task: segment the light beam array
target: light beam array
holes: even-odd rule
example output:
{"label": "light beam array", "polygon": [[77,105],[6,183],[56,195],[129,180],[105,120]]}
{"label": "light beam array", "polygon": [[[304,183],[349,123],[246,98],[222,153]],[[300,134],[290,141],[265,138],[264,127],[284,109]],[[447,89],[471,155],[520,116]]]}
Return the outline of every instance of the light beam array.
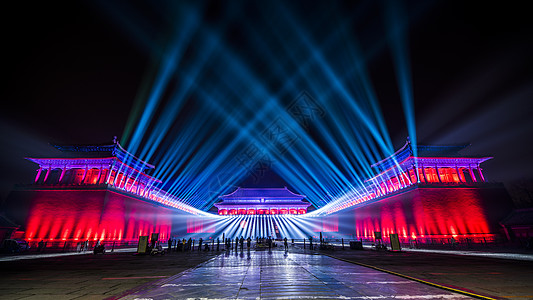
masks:
{"label": "light beam array", "polygon": [[[365,180],[374,176],[371,164],[393,153],[394,148],[381,108],[381,103],[375,92],[368,69],[370,62],[391,48],[400,97],[411,143],[416,145],[416,136],[407,44],[407,16],[398,3],[387,3],[386,14],[381,16],[385,29],[365,32],[357,17],[380,9],[374,4],[362,3],[347,10],[339,2],[333,5],[321,3],[313,9],[298,7],[298,3],[270,2],[254,3],[197,4],[179,2],[152,8],[157,18],[142,17],[134,22],[121,12],[139,9],[131,4],[102,4],[110,16],[115,16],[118,23],[152,58],[154,65],[150,67],[122,137],[122,142],[131,153],[158,166],[153,176],[162,180],[158,187],[164,189],[184,203],[201,210],[208,211],[221,195],[228,192],[245,179],[251,177],[261,180],[261,167],[271,169],[318,208],[333,205],[336,201],[345,202],[347,197],[360,197]],[[243,216],[226,229],[232,235],[242,232],[254,236],[267,235],[273,226],[278,226],[293,236],[303,235],[304,230],[297,229],[305,224],[301,217],[285,218],[274,216],[249,217]],[[165,37],[156,40],[152,36]]]}

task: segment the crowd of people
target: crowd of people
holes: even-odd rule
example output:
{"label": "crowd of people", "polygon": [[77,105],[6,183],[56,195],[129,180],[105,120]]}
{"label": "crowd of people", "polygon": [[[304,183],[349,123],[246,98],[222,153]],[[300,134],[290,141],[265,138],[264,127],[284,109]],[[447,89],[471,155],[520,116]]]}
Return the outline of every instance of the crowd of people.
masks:
{"label": "crowd of people", "polygon": [[[169,238],[167,242],[167,252],[175,251],[177,252],[192,251],[207,251],[214,250],[219,251],[223,250],[227,251],[232,250],[239,250],[243,251],[245,247],[249,251],[252,247],[252,238],[250,237],[244,238],[242,235],[241,237],[229,238],[223,238],[223,241],[219,238],[207,240],[203,240],[203,238],[199,238],[198,240],[193,240],[192,238],[186,239],[177,239]],[[270,237],[255,237],[253,247],[257,249],[260,248],[266,248],[271,249],[278,246],[274,238]],[[289,248],[288,240],[285,236],[283,240],[284,248],[287,252]]]}

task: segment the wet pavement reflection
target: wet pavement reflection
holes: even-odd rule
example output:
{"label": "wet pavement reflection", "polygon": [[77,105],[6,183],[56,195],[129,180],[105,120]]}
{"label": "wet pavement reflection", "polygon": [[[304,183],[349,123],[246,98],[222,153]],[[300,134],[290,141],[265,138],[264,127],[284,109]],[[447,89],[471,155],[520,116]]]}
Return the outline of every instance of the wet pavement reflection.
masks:
{"label": "wet pavement reflection", "polygon": [[191,269],[133,292],[120,299],[278,299],[467,299],[471,298],[371,269],[341,261],[327,256],[277,251],[248,251],[229,251]]}

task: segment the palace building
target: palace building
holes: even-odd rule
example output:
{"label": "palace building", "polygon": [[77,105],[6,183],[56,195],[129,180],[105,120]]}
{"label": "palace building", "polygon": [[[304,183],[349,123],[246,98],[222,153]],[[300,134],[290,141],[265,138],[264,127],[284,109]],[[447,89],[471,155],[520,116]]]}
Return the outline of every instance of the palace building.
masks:
{"label": "palace building", "polygon": [[288,190],[287,187],[281,188],[239,188],[233,192],[219,197],[222,201],[214,204],[218,209],[218,215],[269,215],[286,214],[299,215],[307,213],[307,209],[311,204],[302,200],[306,197],[295,193]]}
{"label": "palace building", "polygon": [[33,184],[19,185],[8,196],[6,208],[15,223],[21,225],[24,232],[23,237],[29,241],[36,240],[67,241],[90,240],[136,241],[140,235],[148,235],[152,233],[159,233],[161,239],[168,238],[171,233],[174,216],[184,212],[191,214],[199,214],[198,210],[185,204],[181,201],[158,187],[160,180],[146,174],[153,166],[128,153],[117,141],[110,144],[101,145],[53,146],[62,152],[61,157],[47,158],[26,158],[39,166]]}
{"label": "palace building", "polygon": [[451,146],[435,146],[417,145],[415,149],[408,140],[406,144],[391,156],[372,165],[377,175],[365,181],[365,185],[357,191],[327,205],[316,213],[320,217],[316,231],[347,234],[361,238],[373,238],[375,232],[382,232],[384,237],[388,237],[391,233],[396,233],[404,240],[417,240],[445,239],[453,237],[457,239],[466,238],[479,241],[504,237],[499,222],[509,214],[512,208],[512,202],[502,183],[488,182],[482,172],[481,164],[493,157],[464,156],[460,152],[469,145]]}
{"label": "palace building", "polygon": [[492,157],[461,155],[467,145],[453,146],[413,146],[409,141],[393,155],[372,165],[376,175],[368,179],[359,187],[336,199],[330,199],[327,205],[308,211],[311,205],[304,196],[286,188],[239,188],[228,194],[219,196],[220,201],[213,205],[219,210],[217,214],[201,211],[163,190],[161,181],[147,174],[156,167],[130,154],[116,141],[111,144],[98,145],[54,146],[61,151],[60,157],[46,158],[26,158],[37,165],[35,178],[31,184],[19,185],[10,193],[4,208],[26,240],[68,241],[72,242],[89,240],[136,242],[140,236],[158,232],[161,240],[173,236],[196,235],[221,236],[224,232],[228,237],[245,233],[255,236],[271,235],[275,237],[308,237],[320,232],[330,237],[349,237],[361,239],[372,239],[375,232],[381,232],[384,238],[396,233],[402,241],[456,238],[467,238],[471,240],[505,238],[499,223],[512,209],[510,198],[502,184],[486,181],[481,165]]}

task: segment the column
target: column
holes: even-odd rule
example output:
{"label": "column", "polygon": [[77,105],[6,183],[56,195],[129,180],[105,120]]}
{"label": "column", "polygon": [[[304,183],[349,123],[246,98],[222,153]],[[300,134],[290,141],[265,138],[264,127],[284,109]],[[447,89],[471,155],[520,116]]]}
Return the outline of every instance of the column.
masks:
{"label": "column", "polygon": [[64,176],[66,172],[66,166],[64,166],[61,173],[60,177],[58,181],[58,183],[61,183]]}
{"label": "column", "polygon": [[460,171],[457,165],[455,167],[459,182],[459,183],[463,183],[463,181],[461,177]]}
{"label": "column", "polygon": [[123,178],[124,179],[124,183],[122,185],[122,182],[120,183],[119,188],[125,188],[127,182],[129,178],[128,175],[124,174],[123,175],[123,176],[121,180],[121,182]]}
{"label": "column", "polygon": [[385,193],[383,194],[388,194],[389,192],[389,187],[387,183],[387,180],[382,179],[382,183],[384,183],[385,189]]}
{"label": "column", "polygon": [[399,170],[398,179],[402,186],[402,187],[406,187],[409,186],[408,180],[407,182],[406,180],[404,170],[400,168]]}
{"label": "column", "polygon": [[477,180],[473,172],[471,165],[469,163],[469,172],[473,182],[477,182]]}
{"label": "column", "polygon": [[442,184],[442,181],[439,170],[438,165],[436,165],[435,167],[436,173],[440,184],[441,182]]}
{"label": "column", "polygon": [[143,197],[147,197],[149,190],[151,186],[150,187],[149,183],[148,181],[145,185],[144,191],[143,192],[141,196]]}
{"label": "column", "polygon": [[108,170],[108,175],[107,173],[106,179],[104,183],[107,184],[108,184],[112,174],[112,166],[110,166]]}
{"label": "column", "polygon": [[426,175],[425,168],[423,165],[421,166],[424,179],[424,182],[427,183],[428,183],[427,177]]}
{"label": "column", "polygon": [[34,184],[35,183],[37,183],[41,174],[42,170],[42,166],[40,166],[40,167],[35,178]]}
{"label": "column", "polygon": [[[393,175],[393,176],[389,178],[390,185],[391,185],[393,193],[395,190],[396,192],[396,186],[394,185],[394,181],[392,181],[394,178],[399,179],[395,177],[397,176],[395,175]],[[398,179],[398,186],[400,185],[400,181]]]}
{"label": "column", "polygon": [[402,175],[406,177],[408,182],[409,182],[409,185],[413,184],[412,180],[409,173],[409,171],[407,168],[406,172],[402,173],[404,174]]}
{"label": "column", "polygon": [[387,180],[385,179],[384,181],[382,178],[381,183],[382,181],[385,185],[385,194],[388,194],[390,192],[389,187],[388,183],[387,185]]}
{"label": "column", "polygon": [[400,189],[406,186],[406,184],[404,182],[403,178],[401,178],[401,172],[400,174],[396,174],[396,178],[398,182]]}
{"label": "column", "polygon": [[149,198],[150,194],[152,191],[153,186],[150,182],[149,186],[148,183],[145,190],[145,193],[144,197]]}
{"label": "column", "polygon": [[84,171],[84,174],[80,182],[80,184],[84,184],[85,182],[86,176],[87,178],[88,169],[88,165],[87,165]]}
{"label": "column", "polygon": [[136,182],[135,178],[133,181],[132,179],[132,182],[128,191],[128,192],[132,192],[136,183]]}
{"label": "column", "polygon": [[419,173],[418,172],[418,168],[417,166],[413,164],[413,171],[414,171],[417,182],[418,183],[420,183]]}
{"label": "column", "polygon": [[374,177],[373,184],[374,182],[375,192],[376,196],[381,196],[381,190],[378,184],[377,183],[376,179]]}
{"label": "column", "polygon": [[125,177],[126,179],[126,174],[122,173],[121,173],[118,175],[122,174],[122,176],[120,176],[120,181],[115,184],[116,187],[120,189],[121,187],[122,189],[122,183],[123,179],[125,183],[126,182]]}
{"label": "column", "polygon": [[393,185],[392,178],[390,177],[388,177],[386,182],[390,183],[389,184],[389,186],[390,192],[394,192],[395,190],[394,183]]}
{"label": "column", "polygon": [[482,182],[486,182],[486,181],[482,173],[482,170],[478,164],[478,167],[477,168],[479,176]]}
{"label": "column", "polygon": [[96,184],[99,184],[99,182],[101,178],[103,167],[103,166],[102,164],[99,170],[96,182]]}
{"label": "column", "polygon": [[51,166],[49,166],[49,168],[47,170],[45,177],[43,181],[43,184],[46,183],[48,177],[51,171]]}

